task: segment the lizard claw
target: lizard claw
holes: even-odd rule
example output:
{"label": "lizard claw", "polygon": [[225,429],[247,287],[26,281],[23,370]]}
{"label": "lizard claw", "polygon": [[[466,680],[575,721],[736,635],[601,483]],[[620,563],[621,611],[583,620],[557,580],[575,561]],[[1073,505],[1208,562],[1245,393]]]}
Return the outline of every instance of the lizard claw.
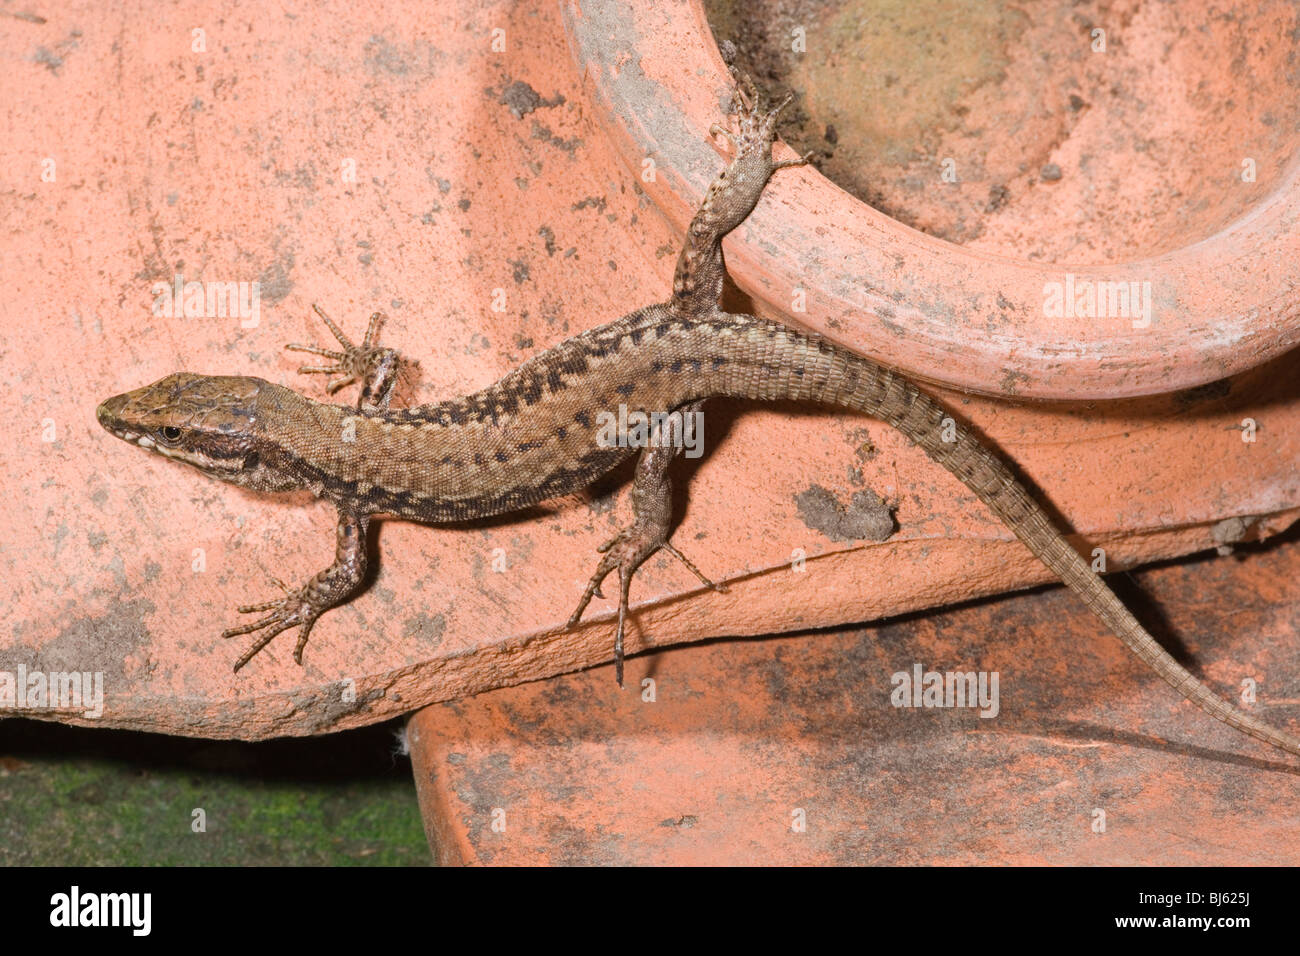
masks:
{"label": "lizard claw", "polygon": [[789,160],[783,160],[773,163],[773,171],[785,168],[802,166],[808,164],[812,159],[815,154],[814,151],[808,151],[797,159]]}
{"label": "lizard claw", "polygon": [[713,123],[710,128],[709,133],[714,136],[720,135],[726,138],[734,149],[738,148],[735,134],[718,123]]}
{"label": "lizard claw", "polygon": [[726,587],[712,582],[653,526],[634,523],[596,550],[604,554],[591,577],[577,607],[566,624],[569,629],[575,628],[593,597],[604,597],[600,589],[601,584],[610,573],[617,569],[620,583],[618,619],[615,641],[616,680],[623,687],[625,626],[628,613],[630,585],[635,572],[649,557],[662,548],[685,565],[706,587],[722,593],[726,593]]}
{"label": "lizard claw", "polygon": [[223,639],[263,631],[258,637],[256,643],[235,662],[233,670],[237,672],[273,640],[278,634],[297,626],[302,627],[294,653],[295,662],[301,665],[303,652],[312,628],[322,612],[308,599],[306,587],[292,592],[280,582],[271,579],[287,592],[283,598],[257,604],[241,606],[237,609],[239,613],[257,613],[271,611],[269,615],[255,622],[226,629],[221,635]]}
{"label": "lizard claw", "polygon": [[759,107],[760,95],[758,88],[748,73],[737,72],[734,68],[730,71],[736,84],[733,94],[733,104],[737,113],[751,112]]}
{"label": "lizard claw", "polygon": [[399,363],[395,350],[378,347],[379,330],[386,318],[383,312],[372,313],[365,337],[359,346],[354,344],[334,321],[319,306],[313,305],[313,309],[325,323],[342,347],[342,351],[328,349],[317,346],[292,343],[285,346],[286,350],[303,352],[331,359],[335,362],[331,365],[302,366],[297,370],[301,374],[322,374],[343,376],[327,383],[327,392],[331,394],[358,379],[366,380],[377,366],[384,362]]}
{"label": "lizard claw", "polygon": [[718,593],[729,593],[726,585],[713,582],[708,578],[681,552],[669,542],[665,540],[660,546],[678,560],[699,579],[704,586]]}
{"label": "lizard claw", "polygon": [[[710,134],[723,133],[730,140],[738,155],[752,149],[769,149],[776,136],[776,126],[779,116],[793,100],[793,93],[788,92],[770,108],[764,108],[761,95],[747,74],[733,74],[737,84],[733,92],[733,110],[736,116],[738,132],[734,134],[717,124],[712,125]],[[807,162],[811,154],[796,161],[783,161],[772,165],[773,170]]]}

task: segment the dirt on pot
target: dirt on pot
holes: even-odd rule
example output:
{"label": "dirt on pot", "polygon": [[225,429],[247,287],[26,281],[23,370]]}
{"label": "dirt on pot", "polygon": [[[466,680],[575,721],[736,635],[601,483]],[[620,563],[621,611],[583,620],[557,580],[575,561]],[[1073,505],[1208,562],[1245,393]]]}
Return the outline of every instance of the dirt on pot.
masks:
{"label": "dirt on pot", "polygon": [[1300,140],[1300,69],[1295,51],[1300,19],[1296,4],[1281,1],[1160,4],[1131,0],[1015,4],[942,0],[921,4],[903,0],[703,0],[714,37],[736,45],[735,63],[773,94],[793,88],[799,101],[784,129],[786,141],[801,152],[813,151],[816,167],[846,191],[909,226],[946,240],[1001,254],[1038,261],[1101,264],[1153,256],[1212,235],[1245,214],[1277,186]]}

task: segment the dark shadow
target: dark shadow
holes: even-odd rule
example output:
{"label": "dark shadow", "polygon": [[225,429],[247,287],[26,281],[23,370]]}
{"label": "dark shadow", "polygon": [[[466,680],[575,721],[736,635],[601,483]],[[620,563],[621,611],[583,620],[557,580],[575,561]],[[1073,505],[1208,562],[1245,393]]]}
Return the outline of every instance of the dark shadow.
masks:
{"label": "dark shadow", "polygon": [[[1083,742],[1101,742],[1208,760],[1258,770],[1300,775],[1300,767],[1286,758],[1270,759],[1243,755],[1085,723],[1054,722],[1022,717],[1015,723],[981,732],[1057,736]],[[1064,585],[1050,583],[1006,594],[989,596],[883,618],[859,625],[849,624],[760,636],[717,637],[677,644],[658,645],[628,659],[651,655],[644,675],[657,678],[659,654],[675,647],[700,647],[723,643],[754,643],[776,638],[805,637],[838,633],[856,628],[887,640],[889,632],[932,616],[994,605],[1026,595],[1040,594]],[[1148,570],[1225,560],[1209,550],[1196,554],[1154,563],[1136,571],[1108,576],[1108,583],[1121,585],[1116,590],[1151,634],[1191,671],[1201,677],[1196,659],[1190,656],[1178,638],[1170,630],[1162,611],[1141,587],[1140,576]],[[1262,542],[1250,542],[1237,545],[1238,559],[1300,544],[1300,521],[1285,531]],[[846,666],[853,663],[846,655]],[[1203,713],[1205,720],[1214,719]]]}
{"label": "dark shadow", "polygon": [[75,727],[46,721],[13,718],[0,720],[0,755],[19,758],[63,758],[81,760],[108,761],[131,767],[138,774],[187,769],[209,774],[256,778],[260,781],[299,784],[342,782],[362,777],[412,778],[408,759],[399,755],[398,734],[405,722],[400,719],[318,737],[278,739],[258,742],[201,739],[125,730]]}
{"label": "dark shadow", "polygon": [[[1300,777],[1300,766],[1281,760],[1273,760],[1226,752],[1193,744],[1175,742],[1143,734],[1103,727],[1094,724],[1041,721],[1034,723],[1032,732],[1036,735],[1064,738],[1084,743],[1097,742],[1204,760],[1256,770],[1279,772]],[[991,729],[986,731],[970,731],[970,733],[986,733],[995,736],[1006,736],[1006,730]],[[1011,731],[1020,734],[1026,731]]]}

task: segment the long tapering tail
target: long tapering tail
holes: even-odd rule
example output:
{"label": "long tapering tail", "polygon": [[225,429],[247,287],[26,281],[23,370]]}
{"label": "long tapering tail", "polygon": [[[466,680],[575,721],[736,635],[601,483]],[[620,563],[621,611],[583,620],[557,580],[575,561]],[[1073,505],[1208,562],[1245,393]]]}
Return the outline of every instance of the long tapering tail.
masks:
{"label": "long tapering tail", "polygon": [[[1089,564],[1077,553],[1004,462],[940,404],[896,372],[820,340],[752,317],[755,346],[741,365],[733,394],[770,398],[796,398],[857,410],[885,421],[902,432],[973,491],[1041,561],[1061,578],[1135,654],[1176,690],[1210,715],[1241,731],[1300,757],[1300,738],[1266,724],[1225,701],[1181,665],[1154,640]],[[754,375],[755,366],[768,370],[766,375]]]}
{"label": "long tapering tail", "polygon": [[1270,726],[1226,702],[1180,664],[1155,641],[1090,565],[1078,554],[1000,458],[988,450],[940,404],[900,376],[857,356],[843,355],[845,360],[871,367],[879,384],[870,390],[882,398],[864,400],[859,407],[893,425],[968,486],[1048,568],[1057,574],[1134,653],[1177,691],[1212,716],[1245,733],[1300,757],[1300,738]]}

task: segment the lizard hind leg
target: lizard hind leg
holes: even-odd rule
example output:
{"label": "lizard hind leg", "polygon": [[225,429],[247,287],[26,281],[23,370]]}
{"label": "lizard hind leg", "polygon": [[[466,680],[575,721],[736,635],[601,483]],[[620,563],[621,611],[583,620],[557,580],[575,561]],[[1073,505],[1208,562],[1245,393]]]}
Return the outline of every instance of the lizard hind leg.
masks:
{"label": "lizard hind leg", "polygon": [[754,208],[773,171],[806,163],[808,156],[795,160],[773,161],[772,150],[779,115],[793,98],[789,93],[769,109],[765,108],[758,91],[748,77],[738,75],[733,93],[734,131],[715,123],[710,134],[723,136],[730,142],[732,155],[728,165],[711,184],[688,229],[675,271],[672,296],[668,304],[677,313],[692,316],[712,314],[717,308],[723,285],[724,270],[721,239],[744,220]]}
{"label": "lizard hind leg", "polygon": [[[634,521],[598,549],[603,555],[566,627],[571,629],[577,625],[593,596],[604,597],[599,586],[611,572],[617,570],[619,575],[619,607],[614,649],[617,683],[623,687],[624,644],[631,581],[637,569],[660,548],[678,559],[708,588],[725,593],[725,587],[712,582],[668,540],[672,514],[671,484],[667,474],[668,466],[681,450],[681,444],[670,434],[666,435],[656,429],[648,446],[642,450],[637,466],[632,493]],[[682,409],[683,415],[696,413],[700,402]]]}
{"label": "lizard hind leg", "polygon": [[[738,128],[735,134],[715,124],[716,129],[724,133],[738,151],[756,148],[769,150],[777,135],[776,127],[781,115],[794,99],[793,92],[788,92],[769,107],[765,104],[764,99],[748,75],[733,76],[738,83],[733,91],[732,105]],[[806,162],[806,158],[779,164],[776,168],[786,165],[799,165]]]}

